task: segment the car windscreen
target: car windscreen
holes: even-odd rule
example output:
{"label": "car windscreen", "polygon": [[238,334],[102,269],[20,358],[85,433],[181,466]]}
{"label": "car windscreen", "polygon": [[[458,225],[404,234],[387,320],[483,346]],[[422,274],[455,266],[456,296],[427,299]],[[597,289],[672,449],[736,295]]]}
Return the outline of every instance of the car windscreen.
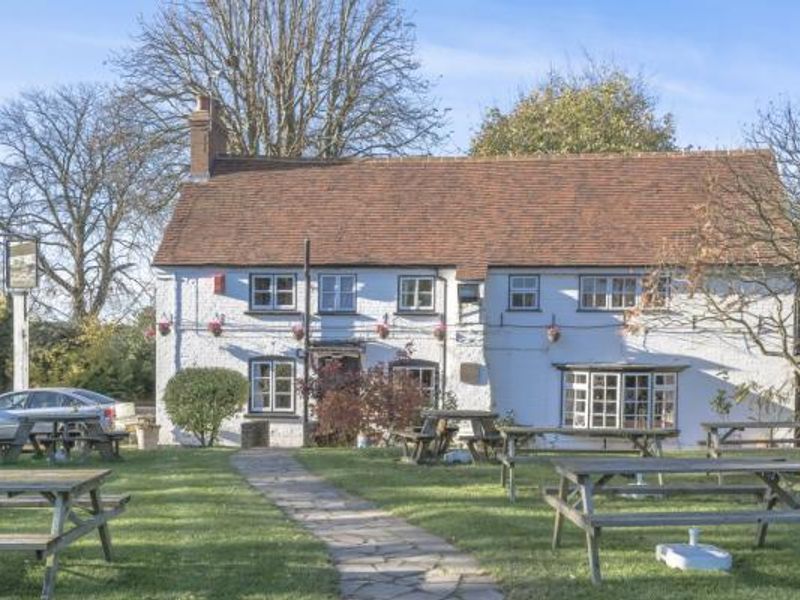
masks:
{"label": "car windscreen", "polygon": [[114,404],[115,400],[111,398],[93,391],[87,390],[71,390],[71,393],[84,399],[88,400],[93,403],[104,404]]}

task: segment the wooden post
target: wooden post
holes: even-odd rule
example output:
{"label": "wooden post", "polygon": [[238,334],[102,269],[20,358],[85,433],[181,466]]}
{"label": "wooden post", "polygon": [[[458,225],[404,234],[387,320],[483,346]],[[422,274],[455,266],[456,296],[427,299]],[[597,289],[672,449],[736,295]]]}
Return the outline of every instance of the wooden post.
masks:
{"label": "wooden post", "polygon": [[310,239],[306,238],[304,244],[304,280],[305,284],[304,303],[304,353],[303,358],[304,370],[303,417],[304,429],[308,422],[309,412],[309,400],[310,358],[309,349],[310,351],[311,301],[310,253],[311,251],[311,244]]}
{"label": "wooden post", "polygon": [[27,299],[28,293],[24,291],[13,291],[12,296],[13,324],[13,352],[14,356],[13,367],[13,390],[23,390],[29,388],[29,335],[28,328]]}

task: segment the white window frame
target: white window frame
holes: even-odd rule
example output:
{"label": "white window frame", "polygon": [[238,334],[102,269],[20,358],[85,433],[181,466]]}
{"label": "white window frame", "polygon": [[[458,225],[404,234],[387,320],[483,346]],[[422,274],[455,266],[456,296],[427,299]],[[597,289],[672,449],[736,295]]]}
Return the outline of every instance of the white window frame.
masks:
{"label": "white window frame", "polygon": [[[253,414],[270,413],[285,413],[294,414],[296,407],[296,392],[295,388],[296,374],[296,365],[294,360],[281,358],[261,358],[251,360],[249,377],[250,385],[250,391],[249,412]],[[290,407],[276,407],[276,399],[278,394],[285,396],[287,392],[277,392],[277,386],[278,380],[289,381]],[[270,369],[268,389],[263,396],[257,388],[258,383],[267,377],[256,376],[256,369],[261,365],[269,364]],[[276,377],[276,367],[279,365],[289,365],[291,369],[290,376]],[[262,406],[256,410],[255,400],[260,394],[263,398]]]}
{"label": "white window frame", "polygon": [[[677,427],[678,395],[678,371],[635,371],[631,370],[617,371],[595,371],[583,369],[567,369],[562,372],[562,426],[575,428],[608,429],[639,429],[644,428],[669,429]],[[629,426],[625,424],[625,409],[628,402],[626,385],[628,377],[647,377],[646,386],[641,388],[638,381],[634,390],[635,394],[646,389],[647,396],[644,402],[647,411],[644,424]],[[613,413],[606,410],[596,411],[594,403],[595,376],[602,376],[606,382],[608,377],[616,377],[617,393],[616,408]],[[584,408],[577,405],[582,395],[588,399]],[[616,425],[610,424],[608,418],[615,414]],[[602,423],[595,426],[595,416],[602,417]],[[597,402],[608,403],[606,399]]]}
{"label": "white window frame", "polygon": [[[677,373],[671,372],[659,372],[652,375],[652,403],[651,422],[653,428],[661,428],[668,429],[677,427],[678,389],[678,378]],[[664,406],[665,404],[671,407],[671,420],[668,424],[664,425],[665,410]]]}
{"label": "white window frame", "polygon": [[[508,288],[509,298],[509,310],[515,311],[535,311],[539,310],[540,304],[540,279],[539,275],[533,274],[513,274],[509,276]],[[516,295],[525,298],[525,295],[533,295],[533,303],[530,305],[524,305],[516,306],[514,300]],[[515,286],[515,280],[522,280],[525,279],[533,279],[533,286]]]}
{"label": "white window frame", "polygon": [[[600,371],[590,373],[590,414],[589,427],[593,429],[619,429],[621,405],[620,373]],[[615,398],[611,400],[611,390],[616,390]],[[603,398],[596,397],[599,391],[603,392]],[[604,382],[602,386],[597,384],[600,377]],[[615,386],[608,385],[610,381],[615,381]],[[597,419],[601,420],[601,424],[595,424]],[[598,405],[603,406],[598,409]]]}
{"label": "white window frame", "polygon": [[[645,305],[645,277],[639,275],[617,274],[600,274],[596,275],[579,275],[579,304],[580,310],[591,311],[623,311],[640,306],[645,309],[664,309],[668,307],[671,295],[671,278],[667,276],[659,277],[658,283],[653,291],[653,296]],[[597,291],[600,286],[602,291]]]}
{"label": "white window frame", "polygon": [[[404,372],[413,379],[417,381],[421,390],[426,393],[433,407],[438,397],[439,377],[439,369],[438,365],[416,364],[406,365],[398,364],[390,366],[393,373],[400,371]],[[431,372],[431,386],[424,385],[422,379],[422,371]]]}
{"label": "white window frame", "polygon": [[[644,372],[640,372],[626,371],[621,374],[622,405],[621,416],[621,423],[620,427],[624,429],[645,429],[650,427],[652,416],[653,402],[652,379],[652,373]],[[626,425],[626,409],[631,405],[634,409],[634,415],[639,416],[638,410],[644,404],[644,422],[631,425]],[[628,378],[634,378],[634,386],[630,388],[628,386]],[[639,395],[643,390],[646,395],[643,403]],[[629,400],[628,395],[629,390],[633,392],[633,398]],[[646,380],[645,385],[641,386],[641,377]]]}
{"label": "white window frame", "polygon": [[[355,274],[320,274],[318,288],[318,313],[352,313],[356,312],[357,306],[357,278]],[[346,307],[342,306],[343,293],[352,295],[352,306]],[[332,308],[324,308],[324,295],[331,294],[334,301]],[[352,280],[352,287],[349,292],[342,289],[342,279],[348,279]],[[325,292],[325,280],[333,280],[334,284],[334,288],[332,292]]]}
{"label": "white window frame", "polygon": [[586,371],[565,371],[564,376],[563,421],[563,426],[581,429],[585,429],[589,427],[589,393],[590,389],[589,380],[589,373]]}
{"label": "white window frame", "polygon": [[[295,274],[291,273],[255,273],[250,275],[250,283],[249,308],[253,311],[292,311],[296,309],[297,285],[297,279]],[[292,283],[291,288],[291,303],[278,303],[278,297],[279,292],[283,294],[288,290],[278,290],[278,279],[291,279]],[[256,293],[270,293],[270,302],[265,304],[256,302]],[[266,280],[270,281],[269,290],[256,290],[256,279]]]}
{"label": "white window frame", "polygon": [[[431,312],[435,311],[436,293],[436,282],[434,276],[422,275],[404,275],[398,277],[398,310],[401,312]],[[429,281],[431,284],[431,295],[430,304],[422,305],[420,302],[420,281]],[[404,302],[404,293],[403,288],[406,281],[414,281],[413,292],[413,304],[409,305]]]}

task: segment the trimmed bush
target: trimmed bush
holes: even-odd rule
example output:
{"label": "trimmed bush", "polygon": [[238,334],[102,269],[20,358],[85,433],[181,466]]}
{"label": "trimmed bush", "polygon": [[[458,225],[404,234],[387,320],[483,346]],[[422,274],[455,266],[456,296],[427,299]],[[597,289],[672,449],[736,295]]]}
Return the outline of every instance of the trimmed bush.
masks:
{"label": "trimmed bush", "polygon": [[168,382],[164,396],[165,408],[173,423],[196,436],[202,446],[212,446],[217,439],[221,425],[225,419],[231,418],[244,407],[248,396],[248,381],[243,375],[230,369],[222,368],[187,368],[178,373]]}

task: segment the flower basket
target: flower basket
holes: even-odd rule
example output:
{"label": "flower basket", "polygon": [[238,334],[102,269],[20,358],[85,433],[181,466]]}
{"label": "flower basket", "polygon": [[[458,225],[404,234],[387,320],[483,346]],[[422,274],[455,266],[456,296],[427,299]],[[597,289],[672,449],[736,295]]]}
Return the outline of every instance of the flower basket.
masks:
{"label": "flower basket", "polygon": [[294,323],[291,328],[292,334],[297,341],[301,341],[304,338],[305,334],[304,326],[300,323]]}
{"label": "flower basket", "polygon": [[384,323],[378,323],[375,328],[376,332],[381,339],[385,339],[389,337],[390,331],[388,324]]}
{"label": "flower basket", "polygon": [[159,333],[163,336],[167,336],[171,332],[172,324],[169,320],[165,319],[161,319],[158,323],[158,329]]}
{"label": "flower basket", "polygon": [[550,343],[555,343],[560,339],[561,333],[560,329],[557,325],[553,324],[547,327],[546,332],[547,338]]}
{"label": "flower basket", "polygon": [[445,323],[441,322],[435,326],[433,330],[433,334],[436,339],[440,341],[444,341],[447,333],[447,328]]}
{"label": "flower basket", "polygon": [[156,335],[156,328],[153,326],[148,326],[143,332],[144,337],[148,340],[152,340]]}
{"label": "flower basket", "polygon": [[207,328],[209,332],[216,337],[218,337],[222,334],[223,328],[223,322],[219,318],[215,318],[208,322]]}

